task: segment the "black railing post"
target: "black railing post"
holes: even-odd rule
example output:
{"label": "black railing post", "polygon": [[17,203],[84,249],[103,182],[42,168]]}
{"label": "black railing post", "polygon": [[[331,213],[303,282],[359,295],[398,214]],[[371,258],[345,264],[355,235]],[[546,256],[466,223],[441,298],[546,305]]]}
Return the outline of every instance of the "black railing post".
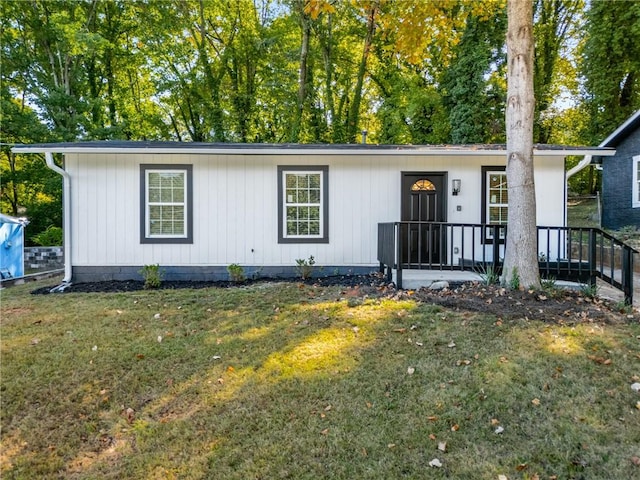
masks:
{"label": "black railing post", "polygon": [[[493,237],[493,259],[494,271],[498,271],[498,267],[500,254],[500,225],[492,225]],[[505,237],[505,243],[506,241],[506,235]]]}
{"label": "black railing post", "polygon": [[630,247],[624,244],[622,251],[622,284],[624,295],[624,300],[626,305],[633,305],[633,253]]}
{"label": "black railing post", "polygon": [[[397,256],[396,288],[402,289],[402,245],[401,236],[402,223],[396,223],[397,228],[396,231]],[[410,233],[408,233],[406,237],[410,237]],[[408,226],[408,230],[410,230]]]}
{"label": "black railing post", "polygon": [[[597,258],[596,254],[597,250],[597,241],[596,232],[592,227],[589,230],[588,259],[589,271],[589,282],[590,286],[595,287],[596,283],[596,275],[597,267],[596,269]],[[580,236],[582,239],[582,231]]]}

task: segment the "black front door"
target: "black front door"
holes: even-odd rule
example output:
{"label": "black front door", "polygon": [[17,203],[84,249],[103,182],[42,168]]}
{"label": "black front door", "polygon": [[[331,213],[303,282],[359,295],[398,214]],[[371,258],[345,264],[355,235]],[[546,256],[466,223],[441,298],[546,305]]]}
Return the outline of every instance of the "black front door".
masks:
{"label": "black front door", "polygon": [[[402,173],[401,220],[413,222],[446,222],[445,190],[446,180],[446,173],[412,173]],[[411,223],[401,227],[402,255],[402,262],[412,264],[439,263],[441,258],[441,250],[446,244],[444,237],[445,229],[437,225]]]}

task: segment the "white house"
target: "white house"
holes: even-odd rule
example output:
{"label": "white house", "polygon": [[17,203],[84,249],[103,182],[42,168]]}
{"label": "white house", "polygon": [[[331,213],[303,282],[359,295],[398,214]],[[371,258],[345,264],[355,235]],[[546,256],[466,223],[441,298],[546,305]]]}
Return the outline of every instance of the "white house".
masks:
{"label": "white house", "polygon": [[[505,170],[506,150],[503,145],[439,146],[224,144],[107,141],[14,146],[13,152],[45,154],[49,166],[64,177],[66,280],[76,282],[115,279],[140,279],[139,271],[143,265],[160,264],[167,279],[211,280],[227,278],[227,265],[241,264],[248,275],[276,276],[293,275],[296,260],[313,256],[324,274],[369,272],[379,268],[378,225],[385,222],[416,221],[455,224],[504,224],[508,207]],[[538,225],[566,226],[566,197],[565,156],[571,155],[609,155],[616,152],[601,148],[535,146],[534,157]],[[410,250],[421,244],[418,263],[432,262],[435,248],[447,254],[434,260],[443,265],[478,259],[478,245],[484,256],[492,241],[491,234],[459,236],[452,232],[434,237],[421,232],[405,241]],[[64,169],[55,166],[52,154],[64,155]]]}

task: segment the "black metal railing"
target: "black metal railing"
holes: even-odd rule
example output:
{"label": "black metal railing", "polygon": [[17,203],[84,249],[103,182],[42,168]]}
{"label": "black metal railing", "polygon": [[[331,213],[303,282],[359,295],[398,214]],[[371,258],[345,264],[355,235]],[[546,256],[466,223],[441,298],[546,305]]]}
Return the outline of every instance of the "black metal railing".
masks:
{"label": "black metal railing", "polygon": [[[411,269],[474,271],[480,273],[486,272],[490,269],[497,274],[501,274],[507,230],[506,225],[472,224],[406,221],[378,224],[378,259],[382,272],[386,269],[387,277],[391,280],[392,270],[396,270],[396,284],[402,289],[402,270]],[[541,277],[579,282],[594,285],[597,277],[625,293],[625,303],[632,304],[633,294],[634,254],[638,252],[630,246],[597,228],[550,227],[538,226],[537,248]]]}

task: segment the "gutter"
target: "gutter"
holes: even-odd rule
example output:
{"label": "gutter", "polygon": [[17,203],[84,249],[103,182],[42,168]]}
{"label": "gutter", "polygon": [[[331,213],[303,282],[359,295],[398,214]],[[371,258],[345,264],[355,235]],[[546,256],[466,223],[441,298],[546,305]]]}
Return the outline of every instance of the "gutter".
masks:
{"label": "gutter", "polygon": [[64,253],[64,270],[65,274],[63,279],[61,285],[53,288],[50,292],[62,292],[65,288],[71,284],[72,275],[71,254],[71,200],[70,196],[71,184],[71,178],[68,172],[56,165],[51,152],[45,152],[46,166],[63,177],[63,227],[64,237],[63,241]]}

